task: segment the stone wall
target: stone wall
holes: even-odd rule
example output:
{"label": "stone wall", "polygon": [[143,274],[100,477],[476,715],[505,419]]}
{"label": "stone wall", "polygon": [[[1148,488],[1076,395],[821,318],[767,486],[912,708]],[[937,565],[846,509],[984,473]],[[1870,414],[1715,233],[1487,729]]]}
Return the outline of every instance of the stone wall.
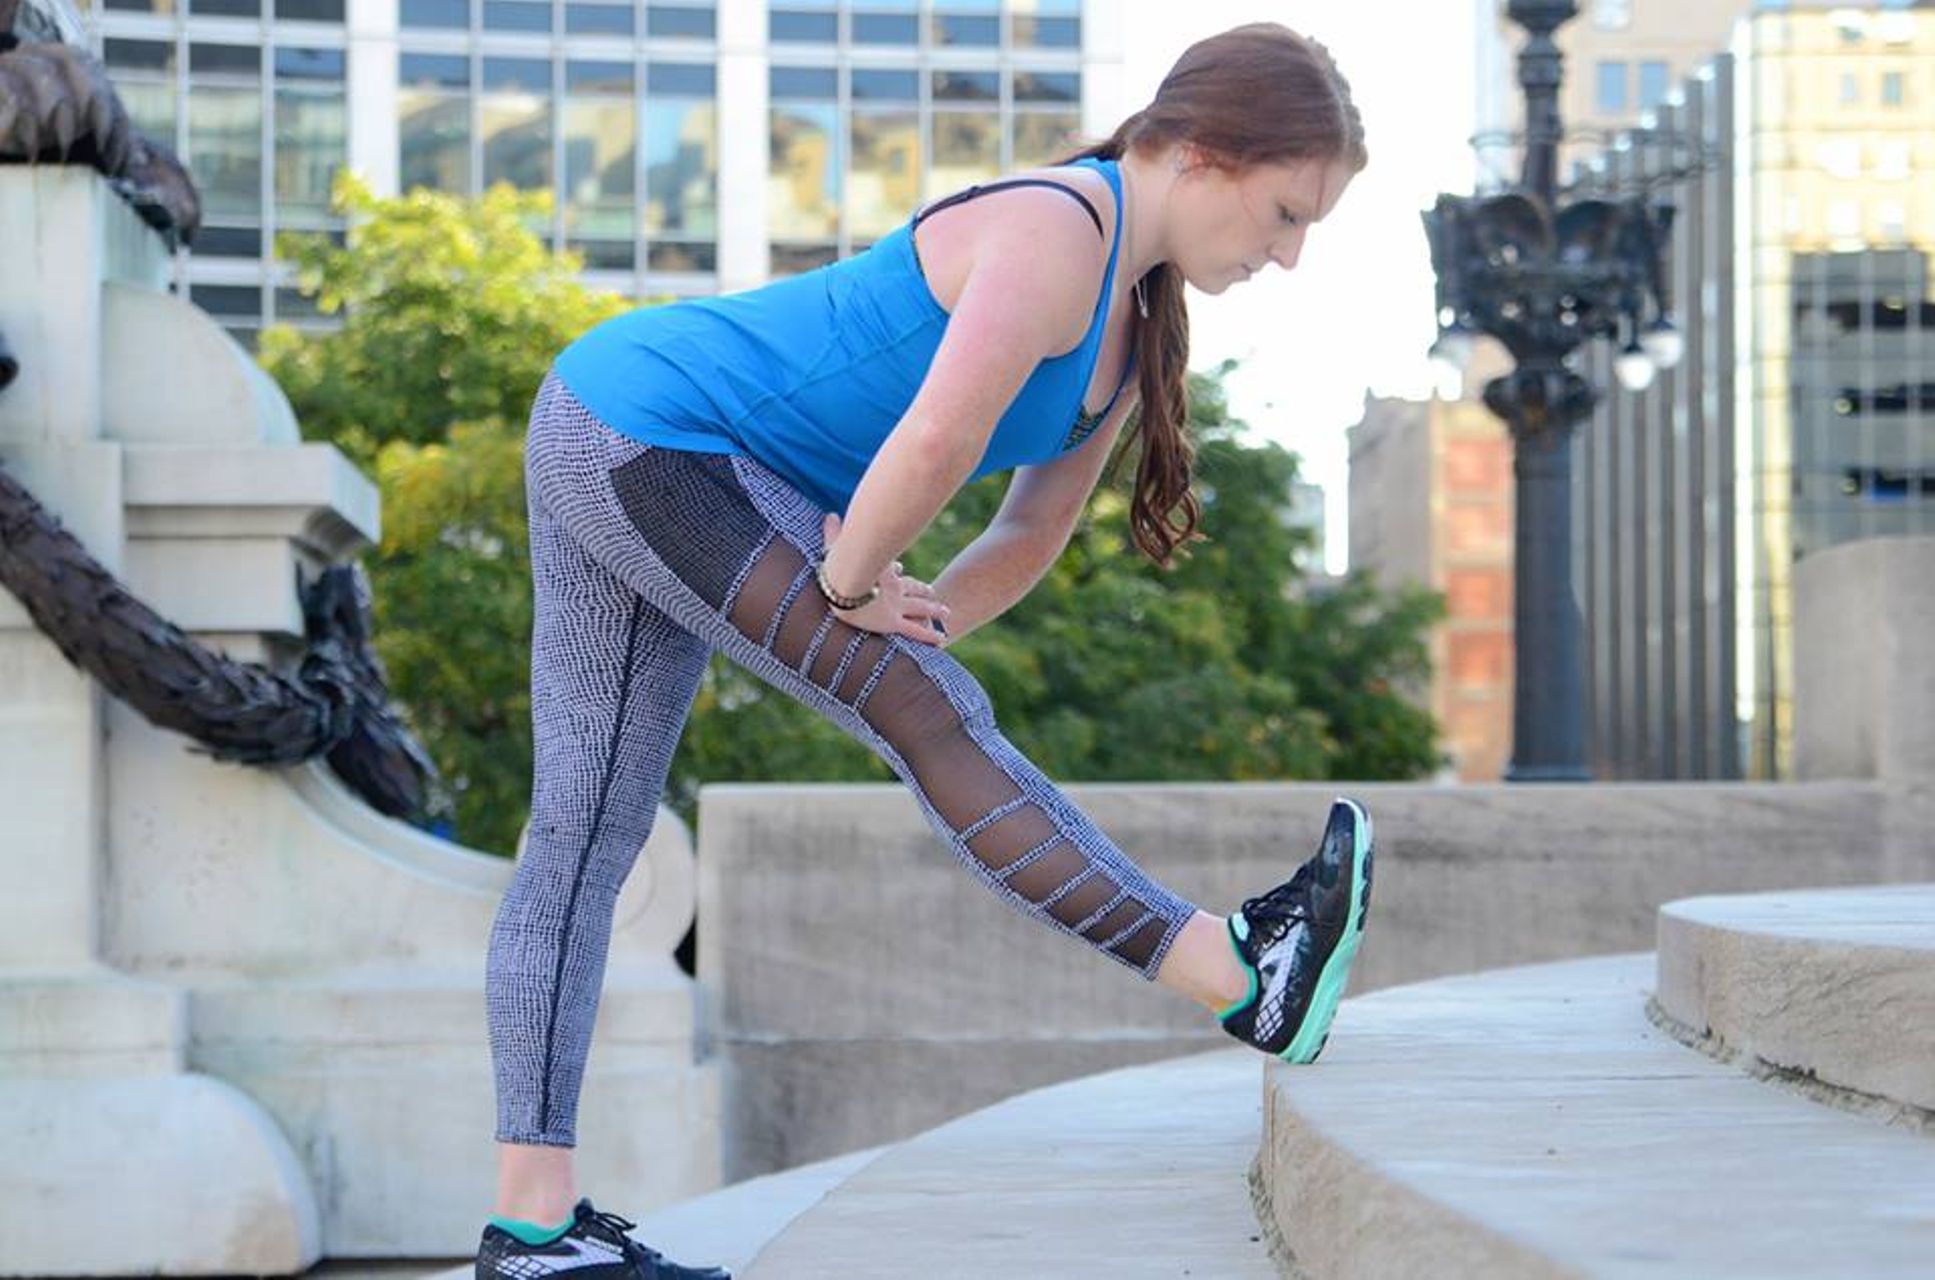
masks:
{"label": "stone wall", "polygon": [[[711,786],[702,793],[699,829],[699,963],[707,1032],[725,1069],[725,1176],[729,1181],[900,1138],[1031,1087],[1110,1068],[1232,1044],[1203,1009],[1007,909],[958,866],[898,786]],[[1935,877],[1935,846],[1926,826],[1890,833],[1891,790],[1871,780],[1804,784],[1655,784],[1443,787],[1387,784],[1343,787],[1370,808],[1379,848],[1370,922],[1351,991],[1507,965],[1652,948],[1656,907],[1672,899],[1717,892]],[[1073,785],[1068,794],[1156,877],[1218,914],[1285,878],[1310,851],[1335,788],[1327,784]],[[1338,1034],[1348,1035],[1349,1004],[1338,1015]]]}

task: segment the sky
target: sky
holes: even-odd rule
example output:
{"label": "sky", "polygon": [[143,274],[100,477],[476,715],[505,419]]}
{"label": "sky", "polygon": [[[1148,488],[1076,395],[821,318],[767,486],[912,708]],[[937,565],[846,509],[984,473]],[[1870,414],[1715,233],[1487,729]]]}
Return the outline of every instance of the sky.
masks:
{"label": "sky", "polygon": [[1361,418],[1365,392],[1423,398],[1433,386],[1425,354],[1435,336],[1433,285],[1419,212],[1434,202],[1437,192],[1470,190],[1474,4],[1457,0],[1122,0],[1127,7],[1125,112],[1146,103],[1175,59],[1192,41],[1248,21],[1274,20],[1321,41],[1337,60],[1364,120],[1371,165],[1355,179],[1328,219],[1310,230],[1297,268],[1287,273],[1273,266],[1216,298],[1190,291],[1191,367],[1206,370],[1231,357],[1244,363],[1227,381],[1233,414],[1303,458],[1303,476],[1326,489],[1327,568],[1336,573],[1346,568],[1348,449],[1346,430]]}

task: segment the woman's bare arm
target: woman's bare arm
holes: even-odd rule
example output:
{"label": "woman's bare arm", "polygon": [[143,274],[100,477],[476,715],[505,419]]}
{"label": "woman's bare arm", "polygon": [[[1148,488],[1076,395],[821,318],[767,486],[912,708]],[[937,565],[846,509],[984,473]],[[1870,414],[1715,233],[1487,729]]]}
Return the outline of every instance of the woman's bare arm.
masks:
{"label": "woman's bare arm", "polygon": [[971,247],[971,264],[932,364],[911,406],[877,453],[851,499],[836,546],[829,552],[825,571],[832,586],[843,594],[863,594],[919,535],[975,469],[999,420],[1041,360],[1063,349],[1085,329],[1106,261],[1107,246],[1095,235],[1093,223],[1066,196],[1038,189],[1004,193],[1007,217],[987,220]]}

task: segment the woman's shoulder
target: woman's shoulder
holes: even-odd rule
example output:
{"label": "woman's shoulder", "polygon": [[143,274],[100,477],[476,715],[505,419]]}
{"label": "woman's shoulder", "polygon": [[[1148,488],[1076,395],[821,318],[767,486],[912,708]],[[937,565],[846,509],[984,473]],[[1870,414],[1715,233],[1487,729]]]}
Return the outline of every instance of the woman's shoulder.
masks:
{"label": "woman's shoulder", "polygon": [[1115,189],[1098,167],[1086,163],[1013,170],[963,190],[987,192],[938,209],[949,198],[928,205],[916,219],[916,250],[936,298],[951,311],[972,269],[1019,262],[1044,276],[1039,285],[1067,297],[1070,322],[1085,321],[1107,263],[1117,226]]}

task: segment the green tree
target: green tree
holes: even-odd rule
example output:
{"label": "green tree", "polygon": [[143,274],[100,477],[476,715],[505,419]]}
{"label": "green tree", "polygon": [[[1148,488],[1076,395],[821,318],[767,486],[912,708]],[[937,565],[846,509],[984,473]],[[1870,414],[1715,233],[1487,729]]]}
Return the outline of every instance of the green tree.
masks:
{"label": "green tree", "polygon": [[[384,541],[371,558],[379,650],[398,700],[458,794],[458,837],[480,847],[510,850],[527,812],[531,749],[528,700],[529,572],[521,455],[524,416],[551,357],[586,328],[629,304],[575,283],[576,262],[550,254],[526,228],[545,200],[500,190],[472,202],[423,192],[382,200],[348,179],[336,191],[351,229],[342,248],[317,239],[284,246],[304,288],[344,321],[333,333],[265,332],[261,360],[286,390],[309,437],[333,441],[375,474],[384,500]],[[1286,520],[1296,458],[1274,444],[1253,442],[1228,412],[1220,381],[1227,368],[1191,379],[1191,408],[1206,538],[1167,572],[1141,558],[1127,536],[1129,457],[1115,486],[1100,489],[1062,556],[1026,601],[951,649],[988,688],[1006,733],[1053,777],[1068,779],[1403,778],[1430,770],[1437,756],[1432,721],[1396,692],[1425,673],[1424,630],[1437,615],[1434,596],[1382,592],[1360,576],[1324,590],[1305,590],[1295,563],[1307,537]],[[886,767],[831,724],[719,658],[709,669],[673,767],[666,800],[692,820],[698,787],[707,781],[888,779]],[[964,489],[904,558],[911,572],[929,579],[988,523],[1006,483],[993,476]]]}
{"label": "green tree", "polygon": [[524,423],[536,389],[555,353],[591,326],[631,305],[615,294],[588,291],[575,277],[582,260],[551,252],[528,228],[549,218],[550,193],[522,193],[502,184],[474,200],[420,189],[392,199],[377,198],[361,180],[345,171],[333,184],[333,207],[348,223],[344,247],[317,235],[287,235],[278,239],[278,255],[295,265],[298,289],[315,296],[321,312],[345,317],[340,332],[319,336],[276,325],[262,334],[259,359],[295,404],[306,438],[335,443],[360,465],[370,467],[381,445],[394,441],[422,444],[443,441],[458,422]]}

